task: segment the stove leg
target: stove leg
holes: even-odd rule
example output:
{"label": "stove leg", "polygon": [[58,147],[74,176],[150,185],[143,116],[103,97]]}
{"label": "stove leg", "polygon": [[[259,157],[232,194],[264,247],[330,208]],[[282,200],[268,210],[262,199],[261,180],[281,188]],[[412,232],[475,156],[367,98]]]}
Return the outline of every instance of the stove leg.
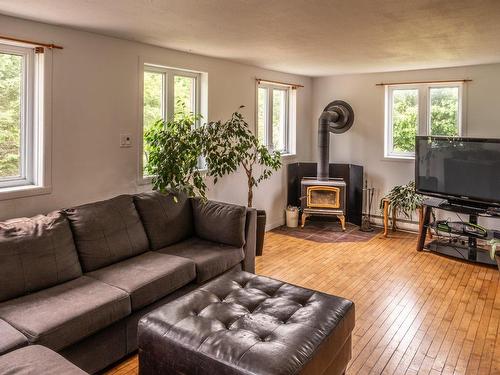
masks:
{"label": "stove leg", "polygon": [[341,223],[342,230],[345,231],[346,229],[345,220],[345,216],[343,215],[339,215],[337,216]]}
{"label": "stove leg", "polygon": [[309,216],[308,214],[304,213],[302,213],[301,226],[301,228],[304,228],[306,220]]}

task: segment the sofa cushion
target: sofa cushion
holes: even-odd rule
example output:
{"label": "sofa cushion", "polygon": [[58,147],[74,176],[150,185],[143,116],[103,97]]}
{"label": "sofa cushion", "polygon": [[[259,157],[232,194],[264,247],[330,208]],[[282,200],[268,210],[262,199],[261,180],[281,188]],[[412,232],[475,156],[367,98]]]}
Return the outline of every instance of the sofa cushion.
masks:
{"label": "sofa cushion", "polygon": [[127,316],[131,312],[129,296],[126,292],[89,277],[83,276],[74,280],[25,296],[5,302],[0,305],[0,317],[26,336],[30,342],[46,346],[54,350],[59,350],[94,333]]}
{"label": "sofa cushion", "polygon": [[130,295],[132,310],[137,310],[152,303],[194,280],[196,276],[195,263],[188,259],[171,255],[149,252],[140,255],[87,274],[87,275],[113,286],[122,289]]}
{"label": "sofa cushion", "polygon": [[245,230],[246,208],[242,206],[213,201],[204,201],[198,198],[192,199],[194,226],[196,236],[210,241],[217,242],[236,247],[242,247],[245,243]]}
{"label": "sofa cushion", "polygon": [[244,258],[244,253],[243,249],[222,244],[208,241],[194,237],[160,250],[158,251],[163,254],[169,254],[178,256],[188,258],[195,262],[196,266],[196,279],[199,284],[221,274],[241,262]]}
{"label": "sofa cushion", "polygon": [[178,193],[171,193],[165,194],[154,190],[153,192],[140,194],[134,196],[134,202],[141,218],[149,240],[150,248],[156,250],[170,245],[192,236],[193,232],[193,223],[191,203],[189,199],[186,195]]}
{"label": "sofa cushion", "polygon": [[24,346],[28,345],[28,341],[26,337],[6,322],[0,319],[0,355]]}
{"label": "sofa cushion", "polygon": [[0,222],[0,302],[59,284],[78,277],[82,274],[69,223],[61,213],[54,212],[45,216],[41,215],[30,218],[21,218]]}
{"label": "sofa cushion", "polygon": [[105,201],[97,202],[65,210],[73,231],[77,249],[84,272],[89,272],[148,251],[148,240],[141,221],[134,205],[132,196],[122,195]]}
{"label": "sofa cushion", "polygon": [[45,347],[37,345],[33,345],[12,352],[0,357],[0,374],[32,375],[84,375],[87,374],[57,353]]}

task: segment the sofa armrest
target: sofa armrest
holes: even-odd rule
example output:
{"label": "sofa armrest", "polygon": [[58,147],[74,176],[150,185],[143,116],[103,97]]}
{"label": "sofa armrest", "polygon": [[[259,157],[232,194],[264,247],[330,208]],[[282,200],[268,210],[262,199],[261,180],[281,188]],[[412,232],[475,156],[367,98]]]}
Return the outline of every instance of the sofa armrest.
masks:
{"label": "sofa armrest", "polygon": [[192,203],[194,230],[196,236],[203,239],[214,242],[236,247],[241,248],[245,245],[245,235],[246,207],[223,202],[214,201],[210,200],[204,201],[199,198],[193,198]]}
{"label": "sofa armrest", "polygon": [[242,263],[242,267],[244,271],[248,272],[255,273],[256,242],[256,230],[257,214],[257,210],[253,208],[247,208],[245,227],[245,247],[244,245],[245,258]]}
{"label": "sofa armrest", "polygon": [[193,212],[194,228],[195,235],[203,239],[232,246],[243,247],[245,257],[241,263],[244,271],[255,273],[256,238],[257,209],[226,203],[208,200],[204,201],[199,198],[191,198]]}

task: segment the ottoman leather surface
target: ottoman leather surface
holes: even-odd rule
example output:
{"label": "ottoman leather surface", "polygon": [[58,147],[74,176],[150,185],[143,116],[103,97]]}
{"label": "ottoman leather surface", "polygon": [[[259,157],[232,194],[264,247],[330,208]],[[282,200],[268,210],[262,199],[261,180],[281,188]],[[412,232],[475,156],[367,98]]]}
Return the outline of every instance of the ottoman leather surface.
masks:
{"label": "ottoman leather surface", "polygon": [[141,374],[154,374],[158,373],[223,375],[228,374],[262,374],[285,375],[303,373],[325,374],[339,352],[345,357],[345,343],[350,344],[350,335],[354,325],[354,304],[349,300],[292,285],[269,278],[239,271],[226,274],[186,295],[155,310],[140,320],[139,327],[139,358]]}

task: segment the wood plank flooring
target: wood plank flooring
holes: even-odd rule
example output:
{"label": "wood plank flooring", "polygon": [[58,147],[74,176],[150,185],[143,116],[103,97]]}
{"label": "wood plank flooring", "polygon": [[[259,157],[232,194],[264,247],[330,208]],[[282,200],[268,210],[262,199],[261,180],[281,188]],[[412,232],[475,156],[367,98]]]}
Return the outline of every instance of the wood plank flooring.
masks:
{"label": "wood plank flooring", "polygon": [[[498,329],[500,321],[500,292],[498,287],[500,273],[496,269],[483,267],[442,257],[429,253],[415,251],[416,235],[397,232],[388,238],[377,236],[367,242],[317,243],[272,232],[267,234],[264,256],[257,259],[257,273],[306,287],[349,298],[356,303],[356,326],[353,333],[353,355],[346,374],[404,374],[408,375],[423,374],[500,374],[500,341]],[[137,374],[137,356],[133,355],[107,374],[124,375]]]}

